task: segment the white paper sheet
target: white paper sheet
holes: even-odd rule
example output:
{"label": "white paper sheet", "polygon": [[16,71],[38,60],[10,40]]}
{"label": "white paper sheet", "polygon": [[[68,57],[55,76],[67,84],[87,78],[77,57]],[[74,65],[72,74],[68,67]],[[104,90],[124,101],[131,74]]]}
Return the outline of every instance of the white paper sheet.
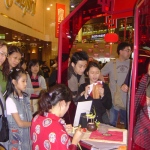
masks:
{"label": "white paper sheet", "polygon": [[79,125],[79,122],[81,113],[84,113],[89,114],[91,109],[92,101],[85,101],[81,102],[78,102],[75,116],[74,120],[74,124],[72,125],[75,127]]}

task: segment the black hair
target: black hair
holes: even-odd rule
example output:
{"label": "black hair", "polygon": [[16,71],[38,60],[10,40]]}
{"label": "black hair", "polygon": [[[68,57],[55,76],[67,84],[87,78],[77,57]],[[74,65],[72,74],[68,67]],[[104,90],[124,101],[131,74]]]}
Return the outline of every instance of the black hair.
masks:
{"label": "black hair", "polygon": [[44,112],[49,112],[49,110],[53,107],[51,106],[55,106],[59,101],[65,100],[63,101],[68,102],[72,100],[72,92],[70,90],[66,85],[62,84],[58,84],[54,85],[54,86],[50,88],[49,92],[46,92],[41,95],[39,102],[39,113],[40,115],[44,115]]}
{"label": "black hair", "polygon": [[[26,74],[26,71],[21,68],[13,68],[10,72],[10,74],[9,74],[7,83],[6,88],[6,92],[7,90],[6,95],[6,100],[8,96],[12,93],[14,94],[14,92],[15,92],[19,99],[19,95],[17,91],[17,90],[12,82],[12,80],[14,80],[18,81],[18,80],[21,76],[22,74]],[[26,96],[28,95],[26,93],[22,91],[22,93],[25,97]]]}
{"label": "black hair", "polygon": [[[10,66],[8,60],[7,58],[3,65],[2,72],[5,80],[6,79],[7,80],[10,70]],[[8,56],[14,53],[15,52],[20,53],[22,57],[22,54],[20,48],[16,46],[12,45],[14,46],[10,46],[8,49]],[[19,63],[16,67],[16,68],[20,68],[20,64]]]}
{"label": "black hair", "polygon": [[[1,47],[6,46],[7,48],[7,45],[4,41],[0,40],[0,48],[3,48]],[[3,70],[2,68],[3,79],[5,80],[6,79],[5,76],[5,70],[7,69]],[[1,65],[4,67],[5,65],[4,66],[5,62]],[[7,60],[7,57],[6,60],[5,61]]]}
{"label": "black hair", "polygon": [[73,53],[73,55],[72,55],[70,63],[72,63],[72,62],[76,65],[78,61],[85,61],[83,60],[88,61],[89,58],[86,52],[84,51],[80,51],[78,52]]}
{"label": "black hair", "polygon": [[121,42],[123,43],[118,44],[117,49],[117,54],[119,55],[120,54],[120,50],[124,50],[126,46],[127,47],[130,47],[131,49],[131,45],[130,44],[126,42]]}
{"label": "black hair", "polygon": [[21,67],[24,63],[27,64],[27,61],[25,59],[21,59],[20,64]]}
{"label": "black hair", "polygon": [[90,61],[92,62],[89,62],[87,67],[85,71],[86,76],[87,74],[87,73],[90,69],[91,67],[95,67],[99,69],[100,71],[100,67],[98,63],[94,61]]}
{"label": "black hair", "polygon": [[[40,62],[36,59],[32,59],[32,61],[31,59],[28,65],[28,72],[31,78],[32,75],[31,68],[31,67],[36,65],[39,64],[39,65],[40,66]],[[40,72],[41,71],[39,71],[37,75],[39,76],[40,74],[41,76]],[[39,69],[41,68],[39,67]]]}

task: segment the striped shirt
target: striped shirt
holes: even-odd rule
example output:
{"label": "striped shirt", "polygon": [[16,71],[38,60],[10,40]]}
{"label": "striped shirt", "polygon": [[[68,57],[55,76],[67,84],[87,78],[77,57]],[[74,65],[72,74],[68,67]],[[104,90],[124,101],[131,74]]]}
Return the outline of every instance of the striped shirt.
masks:
{"label": "striped shirt", "polygon": [[[31,81],[33,88],[39,88],[39,85],[38,76],[35,77],[35,79],[32,75],[31,77]],[[39,95],[35,94],[31,94],[31,99],[38,99],[39,97]]]}

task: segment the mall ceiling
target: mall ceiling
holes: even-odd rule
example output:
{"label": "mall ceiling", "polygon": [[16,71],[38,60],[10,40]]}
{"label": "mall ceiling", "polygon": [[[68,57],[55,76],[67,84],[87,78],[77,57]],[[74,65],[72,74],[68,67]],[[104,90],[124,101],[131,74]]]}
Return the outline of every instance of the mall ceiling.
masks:
{"label": "mall ceiling", "polygon": [[47,42],[41,40],[34,37],[29,36],[24,34],[10,29],[0,26],[0,40],[5,40],[9,46],[9,44],[14,44],[18,46],[31,45],[35,45],[35,44],[39,47],[45,46],[43,45],[45,44],[49,44],[51,43]]}
{"label": "mall ceiling", "polygon": [[82,1],[83,0],[70,0],[70,12],[74,10],[73,9],[79,5]]}
{"label": "mall ceiling", "polygon": [[[4,40],[9,43],[13,41],[14,43],[16,42],[20,43],[24,45],[25,43],[27,44],[34,43],[32,44],[36,43],[40,46],[44,45],[43,44],[43,43],[47,45],[48,44],[50,43],[47,43],[39,39],[26,35],[22,33],[20,33],[16,31],[0,26],[0,40]],[[79,5],[82,0],[70,0],[70,11],[73,11],[75,7],[76,8]]]}

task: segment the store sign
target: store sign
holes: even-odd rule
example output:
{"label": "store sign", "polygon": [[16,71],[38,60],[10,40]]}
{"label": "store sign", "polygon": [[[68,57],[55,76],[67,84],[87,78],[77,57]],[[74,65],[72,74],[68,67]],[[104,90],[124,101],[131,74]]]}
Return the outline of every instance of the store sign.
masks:
{"label": "store sign", "polygon": [[59,32],[59,27],[60,23],[64,20],[65,16],[65,5],[64,4],[60,4],[56,3],[56,20],[55,33],[55,37],[58,38]]}
{"label": "store sign", "polygon": [[105,34],[101,34],[97,35],[93,35],[90,37],[95,39],[98,38],[104,38],[105,36]]}
{"label": "store sign", "polygon": [[27,11],[28,12],[32,15],[36,14],[35,13],[36,5],[36,0],[4,0],[5,4],[7,8],[10,8],[13,4],[14,3],[18,6],[23,10],[23,15],[25,15]]}
{"label": "store sign", "polygon": [[0,34],[0,39],[5,39],[5,34]]}

